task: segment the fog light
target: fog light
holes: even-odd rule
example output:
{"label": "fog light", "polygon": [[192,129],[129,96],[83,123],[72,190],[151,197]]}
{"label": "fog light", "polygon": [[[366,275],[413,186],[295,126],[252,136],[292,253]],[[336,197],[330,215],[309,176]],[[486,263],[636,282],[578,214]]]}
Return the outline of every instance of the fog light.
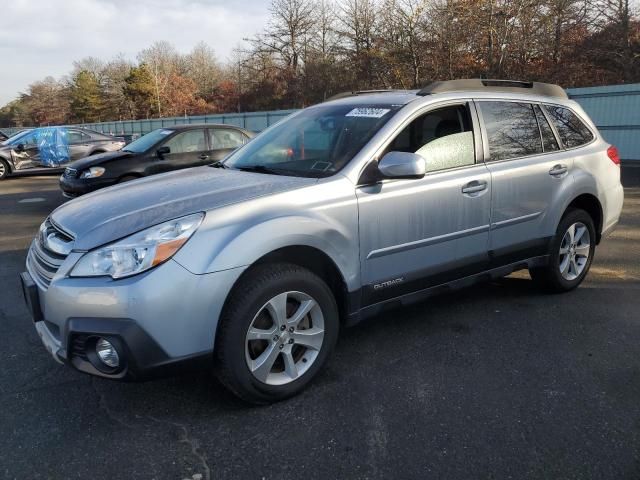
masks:
{"label": "fog light", "polygon": [[96,343],[96,352],[100,360],[107,366],[111,368],[116,368],[119,366],[120,362],[119,356],[116,349],[110,342],[103,338],[100,338]]}

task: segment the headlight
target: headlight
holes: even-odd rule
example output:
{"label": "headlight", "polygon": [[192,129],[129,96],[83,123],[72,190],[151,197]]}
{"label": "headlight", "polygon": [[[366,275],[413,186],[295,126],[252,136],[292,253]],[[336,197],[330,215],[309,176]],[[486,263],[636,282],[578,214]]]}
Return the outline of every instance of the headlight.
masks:
{"label": "headlight", "polygon": [[81,174],[80,178],[94,178],[99,177],[103,175],[105,171],[105,168],[101,167],[91,167],[87,170],[84,170]]}
{"label": "headlight", "polygon": [[198,228],[204,217],[204,213],[197,213],[169,221],[139,232],[117,242],[89,252],[82,257],[71,271],[70,276],[75,277],[110,276],[115,279],[126,277],[140,273],[162,263],[170,258],[182,247]]}

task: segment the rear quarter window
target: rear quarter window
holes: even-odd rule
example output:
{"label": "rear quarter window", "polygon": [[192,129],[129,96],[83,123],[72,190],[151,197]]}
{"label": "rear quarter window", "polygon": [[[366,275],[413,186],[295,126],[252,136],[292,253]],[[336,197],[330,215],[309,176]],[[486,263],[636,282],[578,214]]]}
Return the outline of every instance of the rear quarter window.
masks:
{"label": "rear quarter window", "polygon": [[565,148],[575,148],[593,141],[594,136],[588,127],[579,119],[577,115],[567,108],[557,106],[545,105],[545,108],[549,115]]}

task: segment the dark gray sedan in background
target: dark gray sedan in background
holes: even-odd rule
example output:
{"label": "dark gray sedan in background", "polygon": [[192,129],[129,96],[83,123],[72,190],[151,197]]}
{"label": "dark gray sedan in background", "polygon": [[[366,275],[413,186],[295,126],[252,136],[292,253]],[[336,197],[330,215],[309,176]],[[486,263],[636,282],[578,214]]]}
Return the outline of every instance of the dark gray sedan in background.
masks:
{"label": "dark gray sedan in background", "polygon": [[85,157],[101,153],[120,150],[125,144],[123,139],[103,134],[89,129],[74,127],[41,127],[20,132],[0,143],[0,180],[4,179],[11,175],[22,173],[35,173],[39,174],[54,173],[60,173],[69,162]]}

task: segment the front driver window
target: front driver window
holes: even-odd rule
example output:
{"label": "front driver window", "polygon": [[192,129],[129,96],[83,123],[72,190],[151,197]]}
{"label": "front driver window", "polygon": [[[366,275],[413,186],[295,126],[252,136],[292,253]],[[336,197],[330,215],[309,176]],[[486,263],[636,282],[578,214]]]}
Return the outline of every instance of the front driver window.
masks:
{"label": "front driver window", "polygon": [[164,145],[170,147],[170,154],[177,154],[199,152],[206,151],[207,148],[203,129],[198,129],[194,130],[190,130],[179,133],[166,142]]}
{"label": "front driver window", "polygon": [[471,165],[475,164],[475,154],[472,123],[466,106],[458,105],[432,111],[415,119],[399,133],[386,150],[385,153],[391,151],[398,151],[416,153],[425,159],[427,172],[437,171]]}

